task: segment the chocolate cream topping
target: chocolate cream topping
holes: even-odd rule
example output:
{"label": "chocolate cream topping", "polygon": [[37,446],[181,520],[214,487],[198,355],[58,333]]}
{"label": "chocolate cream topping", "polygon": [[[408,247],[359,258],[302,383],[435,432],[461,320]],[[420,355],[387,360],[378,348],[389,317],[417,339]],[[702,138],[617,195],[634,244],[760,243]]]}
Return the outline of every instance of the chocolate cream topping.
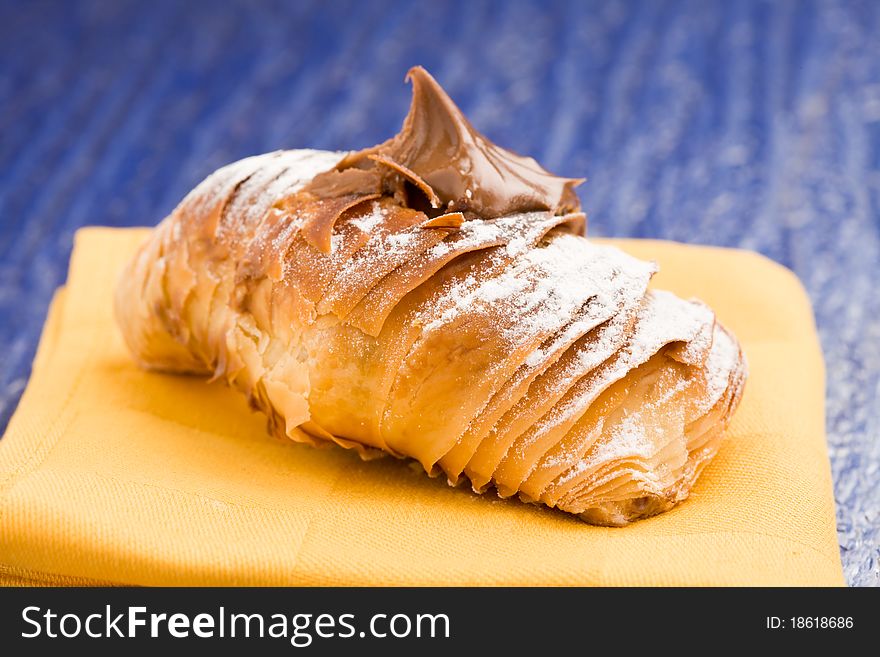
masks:
{"label": "chocolate cream topping", "polygon": [[433,77],[423,67],[413,67],[406,77],[413,82],[413,97],[411,106],[400,133],[382,144],[346,155],[334,168],[315,177],[305,190],[318,198],[353,197],[379,194],[393,196],[401,205],[422,211],[432,217],[455,212],[467,217],[493,218],[526,211],[549,211],[559,215],[579,211],[580,205],[573,188],[583,180],[556,176],[542,168],[533,158],[521,156],[494,144],[477,132]]}

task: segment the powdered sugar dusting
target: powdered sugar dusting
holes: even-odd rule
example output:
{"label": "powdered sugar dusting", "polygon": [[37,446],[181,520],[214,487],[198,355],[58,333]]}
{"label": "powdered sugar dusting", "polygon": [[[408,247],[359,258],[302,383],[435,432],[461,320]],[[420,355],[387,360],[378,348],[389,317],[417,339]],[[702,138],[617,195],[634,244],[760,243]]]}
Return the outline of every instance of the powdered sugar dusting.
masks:
{"label": "powdered sugar dusting", "polygon": [[[600,376],[583,381],[579,389],[574,389],[567,399],[559,404],[535,425],[539,434],[561,424],[571,422],[584,413],[599,394],[610,385],[624,376],[633,368],[645,362],[664,345],[675,341],[687,342],[693,338],[707,322],[711,323],[715,318],[706,307],[682,300],[668,292],[653,290],[646,295],[645,302],[639,311],[635,327],[626,345],[619,350],[604,368]],[[574,367],[584,367],[578,372],[582,377],[595,366],[588,350]]]}
{"label": "powdered sugar dusting", "polygon": [[551,214],[546,212],[533,212],[516,214],[492,219],[470,219],[462,224],[458,231],[452,238],[438,244],[428,253],[429,257],[439,258],[453,251],[465,251],[491,244],[503,244],[507,256],[515,256],[524,252],[546,232],[554,220]]}
{"label": "powdered sugar dusting", "polygon": [[[557,479],[557,485],[564,485],[582,477],[588,472],[615,461],[630,460],[639,460],[645,463],[657,457],[679,434],[668,435],[666,425],[658,422],[656,415],[661,409],[669,422],[668,413],[681,414],[681,408],[670,408],[669,403],[686,389],[689,384],[687,377],[676,377],[670,382],[668,378],[660,385],[655,386],[652,398],[635,409],[625,409],[619,418],[608,427],[601,439],[595,442],[582,458],[576,453],[563,454],[555,459],[554,465],[573,463],[571,467]],[[640,471],[642,482],[647,484],[659,482],[663,474],[668,474],[668,469],[659,464],[651,464],[652,468],[646,472]],[[592,490],[601,485],[601,481],[585,481]],[[615,468],[614,477],[620,474]]]}
{"label": "powdered sugar dusting", "polygon": [[[624,308],[638,303],[643,296],[649,280],[655,271],[654,264],[637,261],[634,266],[629,257],[616,249],[609,247],[601,247],[604,256],[597,259],[596,269],[598,277],[607,276],[608,285],[603,286],[591,300],[587,312],[571,324],[549,345],[535,349],[526,359],[526,366],[534,366],[541,362],[561,344],[567,344],[577,337],[582,336],[610,318],[620,316],[622,320],[626,315],[619,315]],[[602,343],[591,345],[589,353],[602,353]],[[608,330],[602,332],[601,339],[609,341],[616,337]],[[606,272],[602,270],[603,263],[610,267]],[[625,323],[621,322],[618,330],[623,331]]]}
{"label": "powdered sugar dusting", "polygon": [[[485,280],[472,274],[446,290],[443,300],[444,310],[426,324],[425,331],[435,330],[467,314],[499,315],[499,330],[502,338],[513,344],[558,330],[567,324],[576,312],[591,298],[598,297],[600,304],[607,307],[621,295],[622,287],[642,288],[650,272],[650,265],[626,255],[617,249],[595,245],[580,237],[565,233],[553,234],[545,246],[527,250],[498,276]],[[538,354],[532,357],[538,361],[544,354]]]}
{"label": "powdered sugar dusting", "polygon": [[739,347],[726,331],[716,325],[714,332],[714,340],[704,367],[706,391],[697,407],[699,412],[704,413],[709,411],[718,401],[726,391],[730,383],[730,376],[732,371],[738,364],[740,356]]}
{"label": "powdered sugar dusting", "polygon": [[371,211],[367,214],[354,217],[349,220],[349,223],[353,225],[363,232],[369,234],[373,233],[377,228],[383,224],[387,217],[387,213],[383,209],[378,202],[374,201],[371,205]]}
{"label": "powdered sugar dusting", "polygon": [[625,414],[619,422],[612,426],[605,439],[598,443],[588,457],[580,461],[569,476],[577,476],[580,469],[586,469],[589,465],[636,455],[647,457],[655,446],[647,434],[650,425],[645,421],[643,412],[635,411]]}
{"label": "powdered sugar dusting", "polygon": [[246,224],[263,216],[275,202],[298,191],[316,175],[332,167],[343,157],[344,153],[304,149],[300,150],[277,151],[253,158],[262,162],[248,185],[248,194],[241,197],[230,211],[235,216],[243,216]]}

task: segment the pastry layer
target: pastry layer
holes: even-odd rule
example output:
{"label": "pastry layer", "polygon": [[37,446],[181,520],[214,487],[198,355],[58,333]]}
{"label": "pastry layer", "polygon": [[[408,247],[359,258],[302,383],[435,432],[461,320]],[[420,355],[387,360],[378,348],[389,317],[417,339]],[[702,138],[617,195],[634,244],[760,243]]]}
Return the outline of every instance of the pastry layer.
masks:
{"label": "pastry layer", "polygon": [[[144,366],[166,371],[208,374],[226,379],[267,415],[272,433],[314,445],[336,443],[369,458],[384,452],[418,461],[429,474],[443,474],[453,485],[466,478],[477,492],[494,486],[500,494],[556,507],[598,524],[620,524],[667,509],[686,497],[701,468],[717,451],[720,437],[742,390],[745,365],[738,345],[703,304],[647,288],[655,266],[580,236],[582,216],[540,211],[483,219],[452,214],[431,216],[381,195],[319,199],[301,191],[317,174],[334,166],[343,155],[317,151],[284,151],[250,158],[221,169],[196,188],[155,231],[125,272],[117,291],[117,316],[131,350]],[[319,241],[329,234],[328,251]]]}

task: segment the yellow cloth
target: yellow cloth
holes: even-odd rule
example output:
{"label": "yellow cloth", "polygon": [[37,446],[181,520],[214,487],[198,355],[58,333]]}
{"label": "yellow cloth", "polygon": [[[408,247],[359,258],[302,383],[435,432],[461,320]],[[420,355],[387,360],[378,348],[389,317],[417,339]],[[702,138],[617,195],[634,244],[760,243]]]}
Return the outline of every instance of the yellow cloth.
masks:
{"label": "yellow cloth", "polygon": [[320,450],[268,437],[262,416],[249,411],[243,397],[218,383],[139,371],[128,354],[111,315],[111,295],[119,270],[145,236],[145,230],[89,228],[78,232],[68,282],[52,305],[27,389],[0,445],[0,579],[8,583],[194,585],[839,585],[843,582],[836,537],[831,482],[824,435],[824,370],[809,303],[797,279],[787,270],[750,252],[643,241],[614,242],[638,257],[657,259],[662,269],[654,284],[707,301],[743,342],[752,372],[722,451],[705,471],[689,500],[669,513],[622,528],[597,528],[545,508],[470,493],[414,471],[407,463],[388,458],[362,463],[355,453],[337,448]]}

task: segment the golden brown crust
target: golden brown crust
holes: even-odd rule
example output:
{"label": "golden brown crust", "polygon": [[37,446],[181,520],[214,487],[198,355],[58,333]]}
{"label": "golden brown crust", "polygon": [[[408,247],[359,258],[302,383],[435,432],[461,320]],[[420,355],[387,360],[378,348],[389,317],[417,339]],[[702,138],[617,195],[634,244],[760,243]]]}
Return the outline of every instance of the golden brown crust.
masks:
{"label": "golden brown crust", "polygon": [[466,477],[478,491],[494,485],[500,493],[559,508],[596,524],[621,524],[666,510],[685,498],[703,466],[711,459],[742,392],[746,368],[738,345],[704,305],[646,289],[655,267],[578,236],[582,215],[560,216],[549,210],[484,220],[449,214],[432,218],[389,197],[344,197],[328,202],[301,190],[316,174],[334,166],[342,154],[288,150],[250,158],[221,169],[196,188],[154,232],[126,270],[117,288],[116,309],[121,329],[139,364],[156,369],[219,376],[246,394],[254,407],[266,413],[272,434],[315,445],[337,444],[371,458],[383,452],[418,460],[428,472],[445,474],[452,484]]}

